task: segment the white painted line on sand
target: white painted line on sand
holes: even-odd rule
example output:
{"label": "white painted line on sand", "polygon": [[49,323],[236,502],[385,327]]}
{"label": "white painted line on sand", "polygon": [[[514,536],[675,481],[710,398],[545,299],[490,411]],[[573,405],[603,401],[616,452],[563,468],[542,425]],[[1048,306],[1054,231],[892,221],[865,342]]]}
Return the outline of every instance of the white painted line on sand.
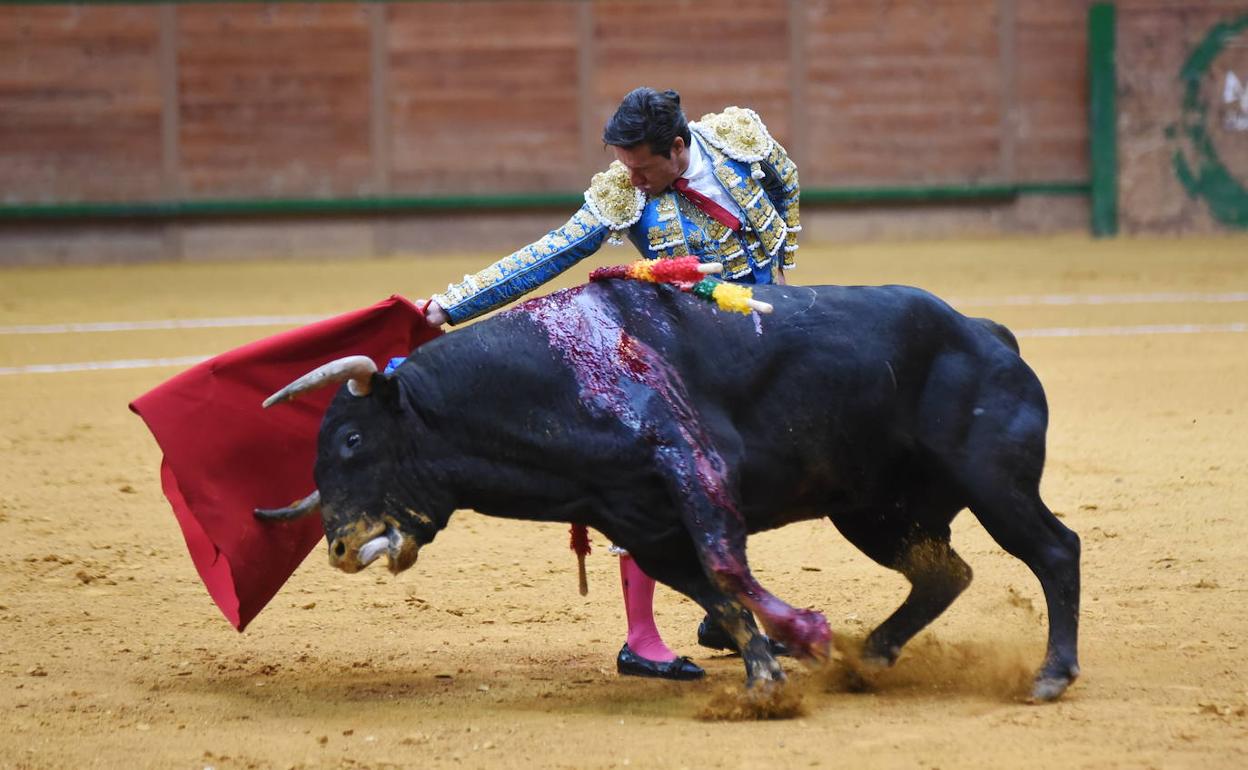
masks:
{"label": "white painted line on sand", "polygon": [[137,359],[51,364],[40,364],[11,367],[0,367],[0,375],[60,373],[147,368],[191,366],[205,360],[211,356],[201,355],[167,358]]}
{"label": "white painted line on sand", "polygon": [[1088,327],[1084,328],[1066,327],[1029,329],[1015,331],[1015,335],[1020,338],[1115,336],[1137,336],[1167,334],[1243,333],[1248,332],[1248,323],[1227,323],[1225,324],[1188,324]]}
{"label": "white painted line on sand", "polygon": [[166,319],[147,321],[107,322],[0,326],[0,335],[60,334],[189,329],[302,325],[322,320],[329,316],[323,315],[277,315],[273,316],[256,316],[182,319]]}
{"label": "white painted line on sand", "polygon": [[1127,304],[1210,304],[1248,302],[1248,292],[1210,293],[1163,292],[1159,293],[1093,294],[1014,295],[998,297],[953,298],[948,300],[949,304],[956,306],[981,307],[1032,306],[1112,305]]}

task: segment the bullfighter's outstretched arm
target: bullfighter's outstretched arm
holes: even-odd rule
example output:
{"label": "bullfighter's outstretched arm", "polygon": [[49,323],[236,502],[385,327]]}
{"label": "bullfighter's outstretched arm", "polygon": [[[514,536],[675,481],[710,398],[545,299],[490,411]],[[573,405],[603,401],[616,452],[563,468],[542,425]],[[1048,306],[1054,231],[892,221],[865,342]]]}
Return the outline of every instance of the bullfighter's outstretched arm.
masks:
{"label": "bullfighter's outstretched arm", "polygon": [[544,284],[599,249],[609,230],[598,221],[587,204],[577,211],[564,225],[549,232],[543,238],[516,251],[473,275],[465,275],[463,281],[449,285],[444,292],[433,295],[431,299],[439,305],[451,324],[465,321],[509,303]]}
{"label": "bullfighter's outstretched arm", "polygon": [[466,275],[463,281],[450,285],[445,292],[433,295],[432,299],[452,324],[465,321],[511,302],[549,281],[581,260],[595,253],[610,234],[620,235],[638,221],[646,200],[645,195],[630,184],[627,170],[617,160],[605,171],[595,175],[584,195],[585,203],[564,225],[551,231],[539,240],[522,248],[473,275]]}

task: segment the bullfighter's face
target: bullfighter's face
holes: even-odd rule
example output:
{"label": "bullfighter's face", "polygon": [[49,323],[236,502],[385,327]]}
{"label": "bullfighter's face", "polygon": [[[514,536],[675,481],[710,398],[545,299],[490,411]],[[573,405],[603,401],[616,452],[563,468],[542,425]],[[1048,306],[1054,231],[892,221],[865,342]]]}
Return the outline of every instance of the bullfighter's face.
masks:
{"label": "bullfighter's face", "polygon": [[629,171],[631,184],[650,197],[666,191],[680,175],[689,167],[689,153],[682,137],[676,137],[669,152],[669,157],[652,153],[648,145],[643,144],[630,148],[611,146],[615,156]]}
{"label": "bullfighter's face", "polygon": [[418,438],[412,434],[411,416],[401,408],[398,384],[389,377],[374,374],[372,391],[366,396],[354,396],[344,387],[328,410],[319,436],[315,478],[320,495],[322,521],[327,538],[330,564],[349,573],[359,571],[384,554],[391,572],[396,574],[414,565],[420,547],[431,541],[442,526],[422,506],[418,473],[414,473]]}

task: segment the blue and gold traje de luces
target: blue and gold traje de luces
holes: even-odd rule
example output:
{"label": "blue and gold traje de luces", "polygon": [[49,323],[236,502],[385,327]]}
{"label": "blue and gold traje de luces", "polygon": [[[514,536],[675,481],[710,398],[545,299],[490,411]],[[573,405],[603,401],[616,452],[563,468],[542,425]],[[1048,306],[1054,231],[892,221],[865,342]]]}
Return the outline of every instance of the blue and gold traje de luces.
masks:
{"label": "blue and gold traje de luces", "polygon": [[738,233],[711,218],[671,190],[650,199],[630,184],[628,170],[617,161],[593,177],[583,205],[565,224],[532,243],[431,297],[444,309],[453,324],[464,321],[517,299],[598,250],[607,238],[619,243],[625,235],[645,258],[656,259],[697,255],[701,261],[723,263],[725,278],[738,282],[769,283],[777,260],[787,269],[793,268],[800,222],[798,169],[753,110],[731,107],[690,124],[692,137],[708,155],[716,178],[737,204],[745,222]]}

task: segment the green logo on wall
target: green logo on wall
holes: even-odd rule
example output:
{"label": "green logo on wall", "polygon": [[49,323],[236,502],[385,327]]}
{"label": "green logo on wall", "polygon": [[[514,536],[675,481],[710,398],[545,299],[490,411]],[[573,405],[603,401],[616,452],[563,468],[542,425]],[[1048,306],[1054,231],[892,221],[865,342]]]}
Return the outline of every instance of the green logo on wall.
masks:
{"label": "green logo on wall", "polygon": [[[1225,61],[1228,43],[1248,29],[1248,15],[1214,26],[1187,59],[1180,73],[1181,81],[1185,84],[1181,115],[1178,125],[1167,130],[1168,137],[1178,136],[1186,140],[1173,157],[1175,171],[1179,180],[1191,196],[1205,200],[1212,216],[1222,225],[1248,229],[1248,189],[1244,182],[1248,177],[1248,99],[1242,91],[1248,87],[1248,65],[1240,53],[1240,61]],[[1230,45],[1231,52],[1242,52],[1248,41]],[[1240,64],[1238,75],[1235,64]]]}

